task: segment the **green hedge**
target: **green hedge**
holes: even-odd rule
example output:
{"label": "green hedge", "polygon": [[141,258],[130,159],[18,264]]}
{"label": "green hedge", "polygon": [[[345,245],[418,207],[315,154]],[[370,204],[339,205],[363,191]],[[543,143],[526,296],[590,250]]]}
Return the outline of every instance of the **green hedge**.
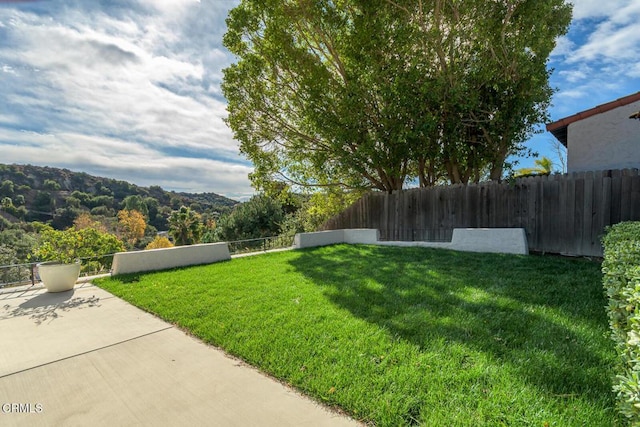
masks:
{"label": "green hedge", "polygon": [[620,412],[628,418],[632,425],[640,425],[640,222],[626,222],[609,227],[603,240],[604,250],[604,258],[602,269],[604,275],[603,282],[608,298],[608,304],[607,308],[612,338],[614,340],[618,357],[618,362],[616,379],[613,389],[617,394],[618,403]]}

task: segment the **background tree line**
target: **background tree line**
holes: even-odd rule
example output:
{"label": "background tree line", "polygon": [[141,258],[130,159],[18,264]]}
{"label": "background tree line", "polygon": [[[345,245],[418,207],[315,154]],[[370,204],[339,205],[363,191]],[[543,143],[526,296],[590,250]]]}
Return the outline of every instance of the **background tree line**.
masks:
{"label": "background tree line", "polygon": [[124,208],[129,210],[136,209],[146,215],[148,224],[159,230],[167,230],[169,213],[185,205],[203,215],[219,215],[228,211],[238,202],[214,193],[203,193],[199,194],[168,192],[158,186],[140,187],[125,181],[103,178],[64,169],[26,165],[0,165],[0,209],[6,219],[13,222],[26,221],[49,222],[54,228],[61,229],[69,227],[80,214],[86,213],[115,220],[118,211]]}

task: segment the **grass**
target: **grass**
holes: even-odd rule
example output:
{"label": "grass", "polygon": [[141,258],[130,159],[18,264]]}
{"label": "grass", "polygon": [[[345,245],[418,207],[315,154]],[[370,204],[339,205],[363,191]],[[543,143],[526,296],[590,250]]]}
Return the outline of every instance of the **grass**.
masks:
{"label": "grass", "polygon": [[145,274],[102,279],[97,284],[120,297],[179,326],[331,406],[339,407],[356,418],[374,425],[479,426],[605,426],[617,424],[611,387],[615,354],[610,341],[599,264],[585,260],[554,257],[462,253],[436,249],[339,245],[314,249],[265,254],[212,265]]}

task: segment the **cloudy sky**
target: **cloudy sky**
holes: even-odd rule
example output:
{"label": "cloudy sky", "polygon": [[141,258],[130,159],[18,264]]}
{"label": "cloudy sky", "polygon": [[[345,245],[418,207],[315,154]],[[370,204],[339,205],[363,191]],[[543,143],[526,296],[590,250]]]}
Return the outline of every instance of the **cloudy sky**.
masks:
{"label": "cloudy sky", "polygon": [[[640,91],[640,0],[574,0],[573,20],[568,34],[557,41],[557,45],[549,60],[549,66],[555,70],[551,78],[551,85],[558,89],[553,98],[553,105],[550,110],[551,120],[555,121],[596,106]],[[542,155],[550,157],[559,167],[560,163],[552,146],[554,138],[550,133],[545,132],[532,138],[528,146]],[[521,159],[521,166],[533,166],[534,159]]]}
{"label": "cloudy sky", "polygon": [[[76,0],[0,1],[0,162],[54,166],[132,182],[142,186],[159,185],[170,190],[196,192],[211,191],[241,200],[254,193],[247,177],[252,165],[238,154],[238,146],[222,119],[226,116],[225,100],[220,91],[221,71],[235,60],[222,46],[226,14],[239,0]],[[640,0],[575,0],[574,19],[569,35],[559,40],[550,62],[555,71],[551,82],[558,89],[550,115],[555,120],[629,94],[640,91]],[[532,149],[555,159],[551,142],[553,138],[549,133],[533,137],[529,144]],[[522,160],[521,166],[528,166],[534,160]]]}

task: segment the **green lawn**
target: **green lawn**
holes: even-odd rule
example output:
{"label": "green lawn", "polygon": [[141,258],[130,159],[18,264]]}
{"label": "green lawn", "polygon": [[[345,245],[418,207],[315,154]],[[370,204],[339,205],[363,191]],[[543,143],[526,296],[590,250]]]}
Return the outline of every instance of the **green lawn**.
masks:
{"label": "green lawn", "polygon": [[217,346],[331,406],[339,407],[354,417],[374,425],[479,426],[604,426],[617,424],[611,387],[614,358],[613,346],[609,338],[599,264],[585,260],[550,257],[462,253],[436,249],[340,245],[313,249],[265,254],[212,265],[98,280],[97,285]]}

